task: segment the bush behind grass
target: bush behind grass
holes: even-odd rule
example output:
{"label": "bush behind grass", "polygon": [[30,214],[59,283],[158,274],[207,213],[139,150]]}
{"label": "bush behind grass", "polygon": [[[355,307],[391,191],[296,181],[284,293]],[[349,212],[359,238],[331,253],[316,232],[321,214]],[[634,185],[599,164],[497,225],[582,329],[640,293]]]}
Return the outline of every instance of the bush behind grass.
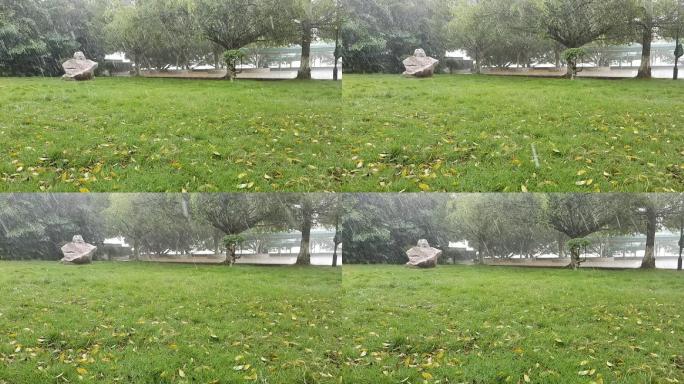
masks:
{"label": "bush behind grass", "polygon": [[667,383],[684,381],[684,322],[682,308],[684,297],[684,279],[674,271],[584,271],[483,267],[443,267],[433,270],[413,270],[395,266],[345,266],[343,273],[344,306],[348,309],[343,326],[342,352],[345,364],[342,373],[345,383],[383,383],[435,381],[461,383],[533,382],[538,383]]}

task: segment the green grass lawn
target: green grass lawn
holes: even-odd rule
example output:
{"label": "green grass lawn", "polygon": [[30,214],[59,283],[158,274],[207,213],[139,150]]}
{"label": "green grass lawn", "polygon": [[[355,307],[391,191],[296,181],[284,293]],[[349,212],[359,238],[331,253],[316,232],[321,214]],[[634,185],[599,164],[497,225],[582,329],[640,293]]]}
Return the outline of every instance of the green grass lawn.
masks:
{"label": "green grass lawn", "polygon": [[[347,75],[343,83],[325,82],[202,81],[167,79],[99,78],[92,82],[64,82],[58,79],[0,78],[0,191],[260,191],[564,191],[681,191],[684,187],[684,84],[663,80],[644,81],[626,80],[565,80],[475,76],[439,76],[429,79],[409,79],[393,75]],[[540,168],[534,167],[532,143],[538,154]]]}
{"label": "green grass lawn", "polygon": [[684,275],[675,271],[581,271],[492,267],[440,267],[434,270],[414,270],[403,267],[345,266],[343,274],[345,317],[342,334],[344,383],[422,383],[424,379],[430,383],[573,383],[684,383]]}
{"label": "green grass lawn", "polygon": [[64,383],[249,383],[327,383],[339,376],[338,365],[334,360],[338,299],[341,273],[331,268],[271,268],[212,266],[197,267],[187,266],[101,263],[80,267],[44,262],[3,262],[0,266],[0,384]]}
{"label": "green grass lawn", "polygon": [[544,383],[684,383],[684,275],[673,271],[581,271],[484,267],[440,267],[434,270],[418,270],[397,266],[345,266],[343,272],[329,268],[164,265],[99,263],[80,267],[44,262],[3,262],[0,266],[0,384],[51,382],[194,383],[466,383],[523,382]]}
{"label": "green grass lawn", "polygon": [[202,81],[166,79],[99,78],[91,82],[65,82],[59,79],[24,79],[0,78],[0,170],[0,191],[130,191],[308,191],[333,190],[338,183],[328,169],[338,162],[339,154],[335,144],[340,128],[341,84],[332,82],[262,81]]}
{"label": "green grass lawn", "polygon": [[[349,152],[360,167],[345,177],[345,189],[395,191],[399,190],[464,191],[659,191],[684,190],[684,83],[664,80],[643,81],[629,80],[567,80],[482,76],[438,76],[428,79],[410,79],[391,75],[377,76],[345,75],[343,90],[346,133],[355,139],[355,149]],[[541,167],[535,168],[532,152],[534,143]]]}

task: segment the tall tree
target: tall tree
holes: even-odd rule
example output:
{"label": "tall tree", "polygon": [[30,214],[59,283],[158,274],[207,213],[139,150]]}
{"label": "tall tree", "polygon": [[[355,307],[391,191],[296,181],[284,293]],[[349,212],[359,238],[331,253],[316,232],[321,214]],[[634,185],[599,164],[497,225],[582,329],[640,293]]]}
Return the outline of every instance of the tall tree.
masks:
{"label": "tall tree", "polygon": [[642,223],[640,232],[646,233],[646,242],[644,256],[641,266],[642,269],[656,269],[655,246],[655,240],[657,231],[665,226],[675,230],[680,229],[677,226],[682,210],[682,195],[674,194],[644,194],[634,196],[634,211],[636,216]]}
{"label": "tall tree", "polygon": [[[579,48],[600,38],[614,37],[623,33],[624,27],[628,22],[631,15],[631,9],[628,5],[627,0],[544,0],[542,9],[543,15],[541,19],[543,28],[548,36],[568,49]],[[569,69],[566,77],[571,77],[572,73]]]}
{"label": "tall tree", "polygon": [[671,38],[675,40],[674,62],[673,75],[674,80],[678,80],[679,64],[679,60],[684,54],[684,46],[682,46],[682,40],[684,37],[684,0],[674,0],[675,9],[672,13],[672,19],[662,30],[662,36],[666,38]]}
{"label": "tall tree", "polygon": [[289,223],[289,228],[298,230],[301,234],[300,248],[297,260],[297,264],[302,265],[310,265],[311,230],[318,224],[320,224],[324,217],[335,206],[336,200],[336,195],[332,194],[300,193],[294,194],[287,194],[283,196],[278,196],[282,206],[287,208],[287,215]]}
{"label": "tall tree", "polygon": [[663,219],[663,226],[672,231],[679,234],[679,239],[678,244],[679,250],[678,255],[677,270],[682,270],[682,261],[684,246],[684,194],[680,193],[681,194],[675,194],[670,197],[672,199],[671,208],[667,213]]}
{"label": "tall tree", "polygon": [[290,9],[292,20],[295,25],[294,29],[297,33],[296,38],[301,47],[300,67],[298,71],[297,78],[306,80],[311,78],[311,47],[312,41],[333,30],[337,15],[338,7],[335,0],[288,0],[290,2]]}
{"label": "tall tree", "polygon": [[642,47],[640,67],[637,74],[637,78],[648,79],[652,77],[651,60],[651,48],[654,36],[659,34],[663,35],[663,29],[672,24],[677,11],[677,0],[633,0],[634,16],[631,23],[636,27],[637,34]]}

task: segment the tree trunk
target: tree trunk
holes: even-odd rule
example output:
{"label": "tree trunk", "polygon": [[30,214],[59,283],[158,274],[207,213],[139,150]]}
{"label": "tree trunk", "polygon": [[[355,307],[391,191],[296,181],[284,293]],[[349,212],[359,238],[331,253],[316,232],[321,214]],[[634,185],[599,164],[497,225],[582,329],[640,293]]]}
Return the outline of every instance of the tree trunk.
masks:
{"label": "tree trunk", "polygon": [[576,61],[571,59],[572,60],[568,60],[566,73],[564,76],[565,78],[573,80],[576,78],[577,72],[577,63]]}
{"label": "tree trunk", "polygon": [[135,64],[135,76],[138,77],[141,75],[139,58],[140,56],[139,54],[135,53],[133,55],[133,60]]}
{"label": "tree trunk", "polygon": [[313,214],[312,209],[310,202],[304,202],[302,209],[302,216],[301,237],[300,248],[299,253],[297,259],[297,265],[310,265],[310,234],[312,226],[312,218]]}
{"label": "tree trunk", "polygon": [[645,27],[642,33],[642,46],[641,63],[640,67],[638,71],[637,78],[644,79],[649,79],[652,77],[651,62],[651,48],[653,36],[652,28],[647,28]]}
{"label": "tree trunk", "polygon": [[476,263],[482,265],[484,264],[484,251],[485,247],[483,242],[481,241],[480,240],[478,247],[477,258]]}
{"label": "tree trunk", "polygon": [[310,56],[311,50],[312,32],[312,28],[308,23],[304,23],[302,27],[302,36],[301,47],[302,49],[300,63],[300,68],[297,75],[297,79],[304,80],[310,80],[311,78]]}
{"label": "tree trunk", "polygon": [[336,219],[335,228],[335,234],[333,239],[334,247],[332,265],[334,267],[336,267],[338,263],[338,257],[337,250],[340,243],[339,230],[339,218]]}
{"label": "tree trunk", "polygon": [[224,264],[226,264],[232,267],[235,262],[236,258],[236,250],[237,246],[235,245],[231,245],[227,247],[226,252],[226,258],[224,262]]}
{"label": "tree trunk", "polygon": [[135,239],[134,237],[133,246],[134,248],[133,257],[135,261],[139,261],[140,260],[139,241],[137,237]]}
{"label": "tree trunk", "polygon": [[557,47],[554,47],[554,52],[555,66],[558,71],[562,70],[561,69],[561,53],[559,47],[555,46]]}
{"label": "tree trunk", "polygon": [[676,35],[675,42],[675,58],[673,72],[673,80],[678,80],[678,71],[679,73],[678,64],[679,60],[681,56],[676,55],[680,52],[677,52],[680,45],[680,41],[679,30]]}
{"label": "tree trunk", "polygon": [[221,253],[219,249],[220,247],[221,233],[218,229],[214,229],[213,239],[214,255],[217,256]]}
{"label": "tree trunk", "polygon": [[334,57],[333,80],[338,82],[339,76],[338,64],[341,54],[340,39],[341,29],[339,15],[339,9],[337,9],[338,15],[336,30],[335,33],[335,46]]}
{"label": "tree trunk", "polygon": [[571,255],[571,260],[569,266],[570,269],[571,267],[574,271],[575,270],[579,269],[581,262],[580,255],[581,249],[578,247],[571,247],[570,251]]}
{"label": "tree trunk", "polygon": [[646,245],[644,257],[642,261],[641,268],[644,269],[654,269],[656,265],[654,252],[655,242],[655,238],[657,227],[657,216],[655,208],[652,204],[648,204],[646,208],[647,223],[646,228]]}
{"label": "tree trunk", "polygon": [[679,247],[679,253],[677,270],[680,271],[682,270],[682,251],[684,247],[684,218],[680,223],[680,239],[678,243]]}
{"label": "tree trunk", "polygon": [[338,252],[337,254],[338,247],[340,243],[336,240],[334,242],[334,248],[332,265],[333,267],[337,267],[338,263]]}
{"label": "tree trunk", "polygon": [[564,258],[565,254],[565,245],[563,241],[563,235],[559,233],[557,236],[557,240],[558,254],[559,259],[560,259]]}

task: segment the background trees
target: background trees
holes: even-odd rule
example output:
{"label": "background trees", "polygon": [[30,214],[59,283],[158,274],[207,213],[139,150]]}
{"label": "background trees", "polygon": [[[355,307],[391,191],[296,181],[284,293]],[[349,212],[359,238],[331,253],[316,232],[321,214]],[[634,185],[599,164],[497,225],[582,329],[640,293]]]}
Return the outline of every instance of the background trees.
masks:
{"label": "background trees", "polygon": [[362,263],[366,264],[383,263],[404,263],[408,260],[404,252],[420,239],[427,239],[432,246],[448,246],[449,230],[443,223],[442,209],[448,199],[448,195],[440,194],[411,194],[403,195],[381,194],[355,194],[349,196],[348,206],[346,206],[341,225],[341,235],[344,246],[345,263]]}
{"label": "background trees", "polygon": [[496,194],[463,194],[448,202],[447,207],[447,221],[458,239],[467,240],[477,251],[477,261],[482,264],[485,257],[509,258],[515,256],[530,258],[545,250],[557,240],[557,233],[545,222],[544,200],[541,195],[521,194],[500,195]]}
{"label": "background trees", "polygon": [[[675,38],[682,29],[681,0],[427,0],[421,9],[413,9],[414,3],[405,1],[400,4],[391,0],[347,0],[347,12],[351,15],[343,31],[343,42],[346,70],[352,72],[402,72],[401,60],[418,47],[424,47],[432,57],[441,58],[447,50],[464,50],[474,61],[474,71],[479,72],[482,66],[505,68],[511,66],[526,67],[536,62],[553,63],[560,67],[563,50],[585,48],[593,53],[598,52],[595,46],[636,42],[642,45],[642,66],[638,77],[650,77],[650,45],[654,37]],[[609,65],[611,61],[588,55],[598,65]],[[568,70],[567,76],[571,77],[572,71]]]}
{"label": "background trees", "polygon": [[451,16],[450,12],[451,0],[346,0],[344,4],[349,18],[342,31],[342,47],[344,59],[343,65],[346,71],[357,72],[403,72],[402,60],[417,48],[423,48],[428,55],[439,58],[443,57],[448,45],[446,38],[446,29]]}
{"label": "background trees", "polygon": [[104,224],[99,216],[109,203],[102,195],[84,195],[41,193],[39,194],[6,194],[0,197],[0,259],[38,259],[57,260],[62,257],[60,247],[65,243],[71,240],[74,235],[82,235],[85,241],[98,245],[104,240]]}
{"label": "background trees", "polygon": [[61,62],[63,58],[71,57],[76,50],[82,50],[91,57],[102,59],[104,55],[103,33],[105,0],[5,0],[0,5],[0,75],[10,75],[14,76],[35,75],[51,76],[61,73]]}

